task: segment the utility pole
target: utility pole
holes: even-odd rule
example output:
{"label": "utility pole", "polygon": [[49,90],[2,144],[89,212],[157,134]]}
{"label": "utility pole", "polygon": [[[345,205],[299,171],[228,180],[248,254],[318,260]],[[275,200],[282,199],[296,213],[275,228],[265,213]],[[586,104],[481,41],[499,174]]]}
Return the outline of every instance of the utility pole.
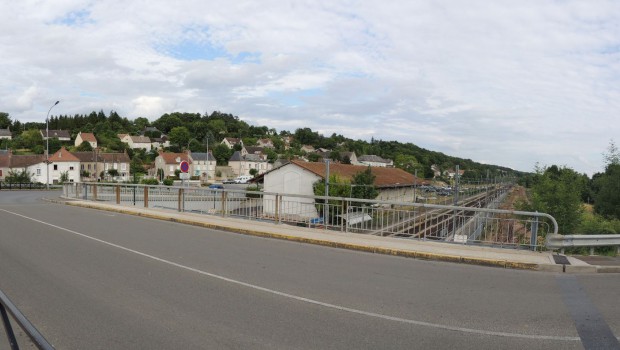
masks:
{"label": "utility pole", "polygon": [[48,111],[46,118],[46,189],[49,190],[49,115],[51,111],[52,108],[57,105],[61,101],[56,101],[50,108]]}

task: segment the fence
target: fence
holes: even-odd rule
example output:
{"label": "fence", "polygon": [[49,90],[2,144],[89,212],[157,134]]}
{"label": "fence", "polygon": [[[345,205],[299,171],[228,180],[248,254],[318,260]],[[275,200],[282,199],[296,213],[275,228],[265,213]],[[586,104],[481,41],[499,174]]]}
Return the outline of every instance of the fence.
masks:
{"label": "fence", "polygon": [[546,239],[546,246],[551,249],[560,249],[561,253],[564,254],[565,248],[582,247],[588,247],[590,250],[590,255],[594,255],[594,247],[616,247],[616,255],[620,255],[620,235],[616,234],[592,235],[555,235],[548,235]]}
{"label": "fence", "polygon": [[557,222],[548,214],[495,209],[503,200],[512,187],[505,185],[498,185],[479,193],[463,198],[455,206],[408,202],[367,200],[351,198],[310,196],[238,190],[134,185],[128,184],[97,184],[79,183],[64,185],[64,197],[69,198],[106,202],[120,205],[162,209],[256,220],[336,231],[397,237],[408,239],[430,240],[468,244],[479,244],[516,247],[523,246],[535,249],[541,246],[543,242],[539,237],[551,233],[557,233]]}
{"label": "fence", "polygon": [[46,188],[45,184],[41,183],[18,183],[0,182],[0,190],[37,190],[44,189]]}
{"label": "fence", "polygon": [[52,350],[54,349],[39,332],[26,318],[8,298],[1,290],[0,292],[0,317],[2,320],[9,344],[10,348],[13,350],[18,350],[19,346],[13,330],[9,316],[9,313],[23,330],[28,335],[32,342],[38,349],[47,350]]}

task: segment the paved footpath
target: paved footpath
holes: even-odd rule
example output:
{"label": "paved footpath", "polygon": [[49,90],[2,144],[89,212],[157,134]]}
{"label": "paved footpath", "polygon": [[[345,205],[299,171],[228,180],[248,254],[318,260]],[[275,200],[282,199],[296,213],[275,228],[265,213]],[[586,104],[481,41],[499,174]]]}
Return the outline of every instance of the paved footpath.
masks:
{"label": "paved footpath", "polygon": [[597,259],[584,257],[578,259],[567,255],[568,264],[557,264],[553,258],[554,252],[536,252],[525,250],[508,249],[445,243],[338,232],[251,220],[157,209],[123,206],[105,203],[76,200],[50,199],[54,202],[75,206],[104,210],[150,218],[263,237],[274,238],[319,245],[420,259],[433,260],[517,269],[525,269],[554,272],[581,273],[620,273],[620,258]]}

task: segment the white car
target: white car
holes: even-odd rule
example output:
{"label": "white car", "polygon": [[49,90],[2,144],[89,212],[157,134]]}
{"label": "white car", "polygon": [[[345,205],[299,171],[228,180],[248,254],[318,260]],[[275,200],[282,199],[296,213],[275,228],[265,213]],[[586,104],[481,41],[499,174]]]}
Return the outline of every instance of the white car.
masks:
{"label": "white car", "polygon": [[243,175],[236,178],[235,178],[234,182],[238,184],[244,184],[249,183],[247,182],[253,178],[254,177],[247,175]]}

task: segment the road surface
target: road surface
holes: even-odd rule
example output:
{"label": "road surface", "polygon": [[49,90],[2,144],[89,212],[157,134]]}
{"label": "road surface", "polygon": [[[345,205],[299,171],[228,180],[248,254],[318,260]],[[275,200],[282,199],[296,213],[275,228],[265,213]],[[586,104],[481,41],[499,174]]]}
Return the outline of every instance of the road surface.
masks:
{"label": "road surface", "polygon": [[394,349],[429,348],[486,349],[546,349],[617,348],[620,331],[620,277],[614,274],[572,275],[512,270],[407,259],[255,237],[89,209],[72,207],[41,201],[42,197],[59,196],[56,192],[2,192],[0,196],[0,287],[49,341],[58,349]]}

